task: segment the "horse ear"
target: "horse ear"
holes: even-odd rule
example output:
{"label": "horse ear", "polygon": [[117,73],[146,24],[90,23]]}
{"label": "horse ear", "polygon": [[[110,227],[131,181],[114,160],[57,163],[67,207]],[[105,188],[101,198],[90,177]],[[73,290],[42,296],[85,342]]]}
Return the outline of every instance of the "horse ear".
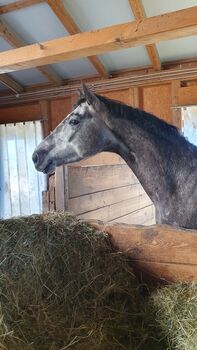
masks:
{"label": "horse ear", "polygon": [[100,103],[100,101],[94,93],[84,84],[82,84],[82,91],[83,95],[88,103],[88,104],[92,105],[95,110],[100,110],[101,101]]}

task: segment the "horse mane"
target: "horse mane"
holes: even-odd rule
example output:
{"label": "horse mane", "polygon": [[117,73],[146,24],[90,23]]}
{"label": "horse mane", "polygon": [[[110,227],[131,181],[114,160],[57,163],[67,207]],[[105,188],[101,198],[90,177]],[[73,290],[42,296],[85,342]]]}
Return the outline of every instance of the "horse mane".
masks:
{"label": "horse mane", "polygon": [[129,106],[119,101],[111,99],[99,95],[95,95],[99,98],[99,100],[106,105],[105,106],[113,118],[120,118],[130,120],[141,127],[150,132],[158,135],[158,132],[162,136],[166,138],[177,137],[183,140],[187,140],[180,133],[178,129],[174,126],[170,124],[150,113],[144,111],[140,109]]}
{"label": "horse mane", "polygon": [[[120,118],[130,120],[135,123],[136,126],[138,126],[154,136],[157,140],[158,136],[170,141],[171,142],[178,142],[185,143],[185,147],[187,145],[193,146],[197,151],[197,147],[189,142],[180,132],[176,127],[172,125],[150,113],[144,111],[140,109],[129,106],[124,103],[117,100],[110,99],[100,95],[95,96],[104,104],[112,118]],[[77,101],[76,106],[86,101],[84,96]]]}

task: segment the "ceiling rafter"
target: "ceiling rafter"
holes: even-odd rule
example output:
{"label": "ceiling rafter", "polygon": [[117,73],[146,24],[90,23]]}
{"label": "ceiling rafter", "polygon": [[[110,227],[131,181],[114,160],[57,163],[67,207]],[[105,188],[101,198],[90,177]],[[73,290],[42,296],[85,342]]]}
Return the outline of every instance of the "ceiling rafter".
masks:
{"label": "ceiling rafter", "polygon": [[0,15],[13,11],[22,9],[23,8],[38,4],[44,1],[45,0],[19,0],[14,2],[13,2],[9,4],[0,6]]}
{"label": "ceiling rafter", "polygon": [[[161,64],[157,48],[155,44],[150,44],[145,46],[146,49],[151,62],[154,69],[157,70],[161,70]],[[136,20],[141,20],[147,17],[146,16],[145,10],[143,4],[141,0],[128,0],[133,13]]]}
{"label": "ceiling rafter", "polygon": [[[69,34],[74,35],[80,33],[81,31],[65,8],[61,0],[47,0],[48,4],[59,19],[65,28],[69,33]],[[99,74],[101,76],[107,78],[108,74],[104,66],[101,62],[98,57],[94,56],[87,57]]]}
{"label": "ceiling rafter", "polygon": [[[8,25],[4,21],[0,20],[0,35],[5,41],[9,43],[9,45],[15,48],[23,47],[26,45],[23,40],[16,35]],[[42,67],[37,68],[49,81],[58,86],[62,85],[62,81],[60,77],[53,71],[51,67],[46,66],[42,66]]]}
{"label": "ceiling rafter", "polygon": [[145,18],[140,21],[129,22],[104,28],[94,31],[81,33],[37,44],[30,45],[13,50],[0,53],[0,73],[5,73],[17,70],[40,66],[57,62],[95,55],[110,51],[118,50],[125,48],[156,43],[157,41],[167,40],[196,35],[197,31],[197,6],[148,18]]}
{"label": "ceiling rafter", "polygon": [[22,86],[7,74],[4,74],[0,75],[0,82],[15,93],[17,94],[23,92],[24,89],[23,86]]}

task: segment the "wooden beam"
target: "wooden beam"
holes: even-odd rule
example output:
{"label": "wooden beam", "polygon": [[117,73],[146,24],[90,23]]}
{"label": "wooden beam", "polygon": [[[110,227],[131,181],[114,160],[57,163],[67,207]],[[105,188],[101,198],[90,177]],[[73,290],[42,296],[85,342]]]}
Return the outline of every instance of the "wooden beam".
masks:
{"label": "wooden beam", "polygon": [[[61,22],[65,28],[69,33],[69,34],[73,35],[81,32],[79,28],[74,21],[70,15],[66,10],[61,0],[47,0],[47,1],[49,5]],[[105,68],[97,56],[91,56],[90,55],[89,60],[95,68],[99,74],[99,75],[103,77],[107,77],[109,75],[108,74]]]}
{"label": "wooden beam", "polygon": [[0,76],[0,82],[7,87],[17,94],[22,92],[23,91],[23,87],[21,85],[8,75],[7,74],[3,74],[1,75]]}
{"label": "wooden beam", "polygon": [[[149,57],[153,67],[156,70],[161,70],[161,64],[157,48],[155,44],[151,44],[145,46]],[[129,3],[135,18],[138,20],[142,20],[142,19],[146,18],[146,15],[144,7],[141,0],[129,0]]]}
{"label": "wooden beam", "polygon": [[1,61],[0,73],[4,73],[58,62],[61,61],[75,59],[94,55],[130,47],[155,43],[162,40],[167,40],[194,35],[197,33],[197,6],[194,7],[144,19],[140,21],[136,21],[112,26],[95,31],[82,33],[32,45],[0,53],[0,63]]}
{"label": "wooden beam", "polygon": [[16,1],[9,4],[0,6],[0,15],[13,11],[19,10],[24,8],[27,7],[38,4],[44,1],[45,0],[18,0],[20,1]]}
{"label": "wooden beam", "polygon": [[96,228],[109,234],[113,246],[119,251],[123,252],[131,259],[131,263],[136,268],[147,273],[153,277],[168,282],[176,282],[197,281],[197,231],[193,230],[185,230],[164,225],[142,226],[137,226],[122,224],[110,224],[93,221],[88,222]]}
{"label": "wooden beam", "polygon": [[[23,47],[26,45],[22,39],[18,37],[8,25],[4,21],[0,20],[0,35],[3,39],[9,43],[9,45],[16,48]],[[52,68],[45,66],[41,67],[38,68],[38,69],[47,79],[53,83],[58,86],[62,85],[62,81],[60,77],[52,70]]]}

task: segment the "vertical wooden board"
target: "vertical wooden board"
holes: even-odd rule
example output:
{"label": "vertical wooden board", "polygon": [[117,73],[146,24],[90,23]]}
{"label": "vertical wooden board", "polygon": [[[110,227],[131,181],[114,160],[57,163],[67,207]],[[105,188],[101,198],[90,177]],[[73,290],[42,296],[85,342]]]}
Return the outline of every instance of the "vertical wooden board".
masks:
{"label": "vertical wooden board", "polygon": [[49,209],[50,211],[54,211],[55,209],[55,176],[54,174],[49,177]]}
{"label": "vertical wooden board", "polygon": [[133,105],[134,101],[133,94],[133,90],[132,88],[128,88],[130,89],[119,90],[103,92],[99,93],[99,94],[111,99],[113,99],[124,103],[129,105]]}
{"label": "vertical wooden board", "polygon": [[56,210],[68,210],[68,175],[67,166],[59,166],[61,167],[57,167],[55,173],[55,206]]}
{"label": "vertical wooden board", "polygon": [[49,210],[49,192],[47,191],[43,191],[42,194],[42,211],[43,213],[47,213]]}
{"label": "vertical wooden board", "polygon": [[174,125],[181,130],[182,130],[183,125],[182,120],[182,112],[181,108],[178,108],[179,100],[179,93],[181,85],[181,82],[179,81],[172,81],[171,85],[172,93],[172,110],[171,108],[172,114],[172,121],[173,125]]}
{"label": "vertical wooden board", "polygon": [[151,113],[160,118],[171,124],[173,124],[171,107],[172,103],[171,89],[171,85],[169,84],[165,84],[167,85],[150,86],[144,87],[142,91],[143,105],[143,109],[148,112]]}
{"label": "vertical wooden board", "polygon": [[56,99],[51,101],[51,124],[52,130],[70,113],[72,109],[71,102],[71,97],[66,97],[63,99]]}

